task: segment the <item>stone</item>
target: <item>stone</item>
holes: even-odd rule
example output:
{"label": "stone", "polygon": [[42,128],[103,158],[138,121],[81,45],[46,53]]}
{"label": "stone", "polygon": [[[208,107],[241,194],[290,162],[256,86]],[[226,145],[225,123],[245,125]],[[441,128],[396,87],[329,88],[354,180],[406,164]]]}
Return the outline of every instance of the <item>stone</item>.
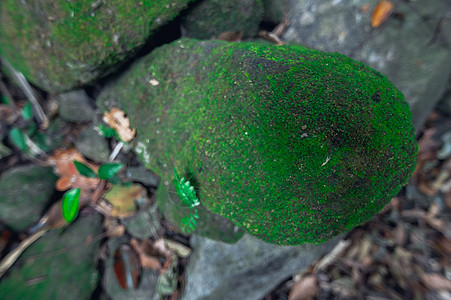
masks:
{"label": "stone", "polygon": [[6,59],[31,82],[43,89],[51,92],[68,90],[89,83],[98,78],[107,75],[139,49],[159,28],[173,19],[184,9],[191,0],[134,1],[128,0],[99,1],[85,0],[74,1],[58,0],[50,2],[45,0],[27,1],[6,0],[0,2],[0,55]]}
{"label": "stone", "polygon": [[289,0],[287,19],[291,22],[282,38],[285,42],[298,43],[314,49],[342,53],[367,65],[386,75],[395,86],[401,90],[411,107],[416,133],[420,132],[427,117],[445,92],[447,81],[451,73],[451,51],[450,47],[451,29],[451,23],[441,21],[451,10],[451,4],[445,1],[430,3],[423,1],[392,1],[395,5],[394,10],[404,16],[403,19],[391,17],[379,28],[371,28],[371,15],[378,1],[373,2],[368,9],[363,9],[368,2],[364,0],[352,1],[342,1],[328,0],[319,2],[306,0]]}
{"label": "stone", "polygon": [[193,38],[204,39],[216,38],[222,33],[230,31],[237,31],[241,30],[244,38],[253,37],[257,34],[259,24],[263,16],[263,4],[261,0],[204,0],[197,3],[190,8],[184,17],[182,25],[185,30],[185,36]]}
{"label": "stone", "polygon": [[49,203],[51,195],[54,191],[54,185],[57,179],[51,168],[32,165],[26,165],[14,168],[4,172],[0,179],[0,220],[9,226],[14,230],[18,231],[22,231],[39,220],[46,207]]}
{"label": "stone", "polygon": [[141,166],[131,167],[127,167],[126,170],[126,175],[129,180],[135,182],[139,182],[147,186],[152,187],[157,187],[159,183],[159,179],[157,175],[151,171],[145,168],[144,166],[140,165]]}
{"label": "stone", "polygon": [[101,215],[95,214],[80,217],[66,228],[52,229],[26,249],[16,262],[0,282],[0,293],[3,299],[64,299],[68,300],[90,299],[93,292],[97,286],[99,278],[99,274],[96,268],[96,257],[101,240],[94,240],[101,232]]}
{"label": "stone", "polygon": [[83,156],[88,158],[96,162],[100,163],[104,163],[108,162],[110,149],[107,142],[105,138],[98,133],[91,125],[83,130],[78,138],[75,143],[77,149]]}
{"label": "stone", "polygon": [[[180,215],[174,211],[189,213],[189,207],[178,198],[174,188],[174,169],[194,187],[201,204],[199,223],[208,212],[227,218],[235,225],[267,242],[285,245],[308,243],[321,243],[367,221],[383,208],[408,180],[413,172],[417,149],[409,107],[402,95],[383,75],[343,55],[318,51],[298,46],[279,46],[250,42],[235,43],[182,39],[157,49],[134,65],[119,79],[110,83],[99,96],[99,104],[105,111],[114,106],[124,110],[131,119],[131,126],[137,130],[135,149],[145,166],[156,172],[163,179],[158,191],[158,204],[167,219],[181,227]],[[205,226],[198,225],[200,230],[211,229],[215,222],[206,221]],[[158,85],[150,84],[151,79],[157,81]]]}
{"label": "stone", "polygon": [[94,115],[94,108],[90,105],[90,101],[85,91],[83,90],[77,90],[57,95],[58,107],[58,111],[62,119],[66,121],[77,123],[84,123],[89,122],[93,119]]}
{"label": "stone", "polygon": [[114,271],[114,254],[115,252],[121,244],[128,243],[128,240],[124,237],[121,238],[111,239],[106,243],[110,254],[105,264],[105,271],[102,280],[102,285],[107,295],[114,300],[145,300],[149,299],[154,300],[160,299],[157,293],[157,283],[159,272],[155,270],[147,269],[143,269],[140,277],[140,281],[137,289],[132,289],[124,290],[119,284]]}
{"label": "stone", "polygon": [[123,221],[125,226],[128,233],[134,237],[143,240],[158,235],[158,231],[160,227],[159,220],[157,212],[157,208],[156,205],[152,205],[146,210],[138,213],[132,217],[128,219]]}
{"label": "stone", "polygon": [[190,241],[193,251],[186,272],[186,287],[182,299],[201,299],[208,300],[237,299],[256,300],[261,299],[283,281],[311,264],[332,249],[338,241],[339,237],[320,245],[280,246],[265,243],[248,235],[244,235],[242,239],[235,244],[230,245],[193,235]]}

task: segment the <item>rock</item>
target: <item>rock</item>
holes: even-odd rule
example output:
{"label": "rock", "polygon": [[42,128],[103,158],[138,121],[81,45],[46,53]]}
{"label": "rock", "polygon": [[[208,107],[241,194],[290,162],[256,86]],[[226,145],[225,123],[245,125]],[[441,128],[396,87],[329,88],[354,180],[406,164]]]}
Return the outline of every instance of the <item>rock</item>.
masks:
{"label": "rock", "polygon": [[146,239],[152,236],[157,236],[160,225],[156,205],[152,205],[145,211],[138,213],[128,220],[123,221],[128,233],[134,237],[140,239]]}
{"label": "rock", "polygon": [[159,179],[157,175],[144,167],[144,166],[139,165],[141,166],[133,167],[127,167],[126,170],[126,175],[127,177],[130,181],[139,182],[147,186],[152,187],[157,187],[159,182]]}
{"label": "rock", "polygon": [[140,277],[140,282],[137,289],[132,289],[124,290],[119,284],[114,271],[114,253],[122,243],[127,243],[128,241],[126,238],[122,237],[123,238],[111,239],[106,243],[110,254],[106,262],[105,271],[102,281],[103,288],[109,297],[114,300],[138,300],[159,299],[157,292],[158,271],[149,269],[144,269]]}
{"label": "rock", "polygon": [[92,120],[94,115],[94,108],[90,105],[90,101],[87,95],[84,90],[77,90],[62,94],[57,96],[57,100],[59,104],[58,109],[60,115],[63,120],[71,122],[79,123],[83,123],[88,122]]}
{"label": "rock", "polygon": [[411,107],[415,127],[417,134],[430,112],[445,91],[446,83],[451,73],[451,53],[449,39],[451,35],[451,22],[440,22],[451,10],[450,2],[438,2],[430,3],[422,1],[395,1],[395,11],[403,15],[403,19],[391,18],[380,27],[375,29],[371,28],[370,18],[376,2],[371,5],[369,9],[363,9],[368,1],[363,0],[355,1],[338,1],[330,0],[318,2],[303,0],[294,0],[289,2],[288,15],[290,25],[283,37],[285,41],[298,43],[316,49],[342,53],[363,62],[384,74],[402,91]]}
{"label": "rock", "polygon": [[134,1],[128,0],[101,1],[81,0],[74,2],[63,0],[58,0],[50,2],[42,0],[33,2],[10,0],[0,1],[0,54],[6,59],[31,82],[45,90],[54,92],[71,89],[88,83],[111,72],[115,67],[136,52],[157,29],[174,18],[191,0]]}
{"label": "rock", "polygon": [[13,230],[20,231],[24,230],[34,222],[38,221],[45,208],[49,203],[50,197],[54,190],[54,185],[57,178],[53,173],[51,168],[32,165],[27,165],[11,169],[5,172],[0,179],[0,220],[12,228]]}
{"label": "rock", "polygon": [[244,37],[251,37],[255,36],[258,30],[259,23],[261,22],[263,14],[263,5],[261,0],[205,0],[197,3],[189,9],[183,21],[182,25],[186,32],[185,36],[193,38],[204,39],[216,38],[222,33],[230,31],[242,31]]}
{"label": "rock", "polygon": [[99,240],[87,243],[100,234],[101,230],[101,216],[96,214],[81,217],[66,228],[51,230],[27,248],[19,259],[0,282],[0,293],[3,299],[90,299],[92,294],[98,283],[99,276],[96,266],[96,257],[100,242]]}
{"label": "rock", "polygon": [[289,0],[263,0],[264,11],[263,20],[264,21],[269,22],[275,24],[279,24],[283,19],[284,14],[288,13],[288,7]]}
{"label": "rock", "polygon": [[281,246],[268,244],[250,236],[246,235],[233,246],[194,235],[190,241],[193,250],[186,272],[186,288],[182,299],[212,299],[216,300],[229,299],[239,299],[254,300],[263,299],[266,294],[272,290],[285,279],[305,268],[333,248],[338,241],[338,237],[321,245]]}
{"label": "rock", "polygon": [[[267,242],[288,245],[307,243],[320,243],[369,220],[397,193],[410,177],[414,168],[417,145],[414,137],[409,108],[402,95],[383,75],[342,55],[317,51],[297,46],[278,46],[255,43],[232,43],[183,39],[157,49],[134,65],[118,80],[110,83],[99,97],[99,105],[105,108],[118,107],[126,111],[131,120],[131,126],[137,129],[135,149],[146,166],[156,172],[163,179],[158,191],[159,207],[167,218],[180,226],[180,218],[173,218],[174,210],[181,211],[183,206],[173,188],[174,168],[196,188],[196,193],[206,211],[221,215],[243,229]],[[175,204],[173,208],[165,207],[169,199]],[[205,229],[216,223],[207,221]]]}
{"label": "rock", "polygon": [[78,151],[83,154],[83,156],[88,158],[96,162],[100,163],[104,163],[108,162],[109,156],[109,147],[107,142],[105,138],[98,133],[91,125],[82,131],[75,144]]}

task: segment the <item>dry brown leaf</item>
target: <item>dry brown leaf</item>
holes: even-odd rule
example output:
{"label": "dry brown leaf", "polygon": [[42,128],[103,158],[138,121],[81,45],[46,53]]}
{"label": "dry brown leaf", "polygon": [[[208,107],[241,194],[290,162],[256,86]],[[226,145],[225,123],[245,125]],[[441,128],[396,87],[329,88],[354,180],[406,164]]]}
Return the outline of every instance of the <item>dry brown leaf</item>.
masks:
{"label": "dry brown leaf", "polygon": [[168,245],[164,239],[162,238],[160,238],[153,243],[153,248],[158,252],[160,256],[166,257],[170,257],[173,253],[168,246]]}
{"label": "dry brown leaf", "polygon": [[106,230],[106,235],[110,238],[115,238],[122,237],[125,233],[125,227],[124,225],[119,223],[117,219],[109,217],[104,218],[104,226]]}
{"label": "dry brown leaf", "polygon": [[135,250],[138,254],[141,262],[141,267],[156,270],[161,270],[162,266],[160,262],[157,258],[153,256],[148,253],[148,246],[145,241],[141,242],[138,242],[138,240],[132,238],[130,242],[130,243]]}
{"label": "dry brown leaf", "polygon": [[130,142],[134,138],[136,133],[136,129],[130,129],[130,122],[123,111],[117,108],[112,108],[109,112],[105,112],[102,120],[112,128],[116,130],[121,140],[125,142]]}
{"label": "dry brown leaf", "polygon": [[218,37],[218,40],[220,40],[232,42],[237,42],[242,40],[243,36],[243,32],[240,30],[236,31],[229,31],[221,33]]}
{"label": "dry brown leaf", "polygon": [[82,163],[91,168],[94,172],[98,171],[99,166],[88,162],[76,149],[68,149],[66,150],[59,150],[55,151],[54,155],[48,158],[48,162],[54,167],[55,171],[60,177],[55,186],[58,191],[63,191],[71,187],[74,188],[81,188],[83,192],[81,197],[89,196],[85,194],[91,192],[100,184],[100,179],[96,178],[90,178],[80,175],[73,162],[74,160]]}
{"label": "dry brown leaf", "polygon": [[168,239],[164,239],[165,242],[168,248],[178,256],[182,258],[184,258],[188,257],[191,253],[191,249],[188,247],[180,243]]}
{"label": "dry brown leaf", "polygon": [[427,287],[431,289],[444,290],[451,291],[451,281],[449,280],[445,277],[439,274],[433,273],[424,273],[421,278],[423,282]]}
{"label": "dry brown leaf", "polygon": [[315,296],[318,290],[318,286],[316,276],[312,275],[307,275],[299,280],[293,287],[290,292],[289,297],[290,300],[306,300],[313,299]]}
{"label": "dry brown leaf", "polygon": [[392,2],[388,1],[379,1],[374,10],[373,11],[371,18],[371,27],[376,28],[386,21],[391,14],[393,10],[394,6]]}

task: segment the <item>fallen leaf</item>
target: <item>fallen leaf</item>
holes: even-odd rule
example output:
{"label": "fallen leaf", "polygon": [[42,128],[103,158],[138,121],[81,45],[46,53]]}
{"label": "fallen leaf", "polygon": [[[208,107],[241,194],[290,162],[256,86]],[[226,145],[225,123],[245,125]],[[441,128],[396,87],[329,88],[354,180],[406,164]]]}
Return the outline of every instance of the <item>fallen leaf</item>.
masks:
{"label": "fallen leaf", "polygon": [[298,280],[300,281],[296,282],[290,292],[289,297],[290,300],[306,300],[313,299],[315,296],[318,290],[317,281],[316,277],[313,275],[308,275]]}
{"label": "fallen leaf", "polygon": [[444,290],[451,291],[451,281],[449,280],[445,277],[439,274],[433,273],[424,273],[421,278],[423,282],[427,287],[431,289]]}
{"label": "fallen leaf", "polygon": [[379,1],[374,10],[373,11],[371,18],[371,27],[376,28],[386,21],[391,14],[393,10],[394,6],[392,2],[388,1]]}
{"label": "fallen leaf", "polygon": [[63,191],[71,187],[74,188],[81,188],[82,192],[81,198],[89,197],[91,192],[99,186],[100,179],[96,178],[89,178],[81,175],[75,167],[74,160],[84,164],[96,172],[98,171],[99,166],[88,162],[76,149],[68,149],[66,150],[59,150],[55,151],[54,155],[48,158],[48,161],[50,165],[54,166],[55,173],[60,176],[55,185],[55,188],[60,191]]}
{"label": "fallen leaf", "polygon": [[152,246],[150,245],[150,241],[146,240],[146,241],[139,242],[135,239],[131,239],[130,243],[137,253],[138,253],[141,264],[143,268],[151,269],[156,270],[160,270],[163,268],[161,263],[159,259],[149,253],[152,251],[149,251]]}
{"label": "fallen leaf", "polygon": [[182,244],[172,240],[166,239],[164,239],[164,241],[168,248],[178,256],[182,258],[184,258],[188,257],[191,253],[191,249],[188,247]]}
{"label": "fallen leaf", "polygon": [[123,244],[115,251],[114,258],[114,268],[115,274],[120,286],[124,289],[137,289],[139,282],[139,277],[141,272],[141,268],[138,255],[133,249],[130,245]]}
{"label": "fallen leaf", "polygon": [[136,213],[138,209],[136,203],[142,202],[140,199],[147,198],[147,194],[145,189],[141,185],[137,184],[134,184],[129,186],[117,185],[112,185],[110,189],[104,194],[103,198],[111,204],[109,215],[114,217],[125,218],[129,217]]}
{"label": "fallen leaf", "polygon": [[236,31],[229,31],[221,33],[218,37],[218,40],[220,40],[232,42],[237,42],[242,40],[243,36],[243,32],[240,30]]}
{"label": "fallen leaf", "polygon": [[105,112],[102,120],[112,128],[116,130],[121,140],[125,142],[130,142],[134,138],[136,133],[136,129],[130,129],[130,122],[123,111],[117,108],[112,108],[109,112]]}

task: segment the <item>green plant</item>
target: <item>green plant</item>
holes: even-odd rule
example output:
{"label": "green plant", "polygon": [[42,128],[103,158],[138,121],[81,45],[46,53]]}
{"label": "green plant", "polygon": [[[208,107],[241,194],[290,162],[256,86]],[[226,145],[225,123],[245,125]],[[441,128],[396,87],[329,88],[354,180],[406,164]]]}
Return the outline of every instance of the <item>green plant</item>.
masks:
{"label": "green plant", "polygon": [[[124,164],[122,163],[107,163],[100,166],[98,170],[98,174],[93,170],[85,164],[74,160],[73,162],[77,170],[82,176],[90,178],[98,178],[102,180],[106,180],[115,183],[121,180],[117,177],[117,173],[123,168]],[[64,218],[68,223],[72,222],[75,218],[78,212],[79,206],[79,202],[81,195],[82,190],[79,188],[72,188],[65,193],[62,200],[62,213]]]}
{"label": "green plant", "polygon": [[[194,188],[189,181],[188,181],[183,177],[180,178],[174,167],[174,178],[173,182],[175,187],[176,192],[179,198],[184,204],[188,205],[190,209],[192,209],[200,204],[200,202],[196,195],[195,189]],[[185,233],[190,233],[195,230],[197,224],[196,219],[199,218],[197,209],[195,208],[194,213],[190,213],[182,218],[181,221],[183,225],[182,230]]]}

